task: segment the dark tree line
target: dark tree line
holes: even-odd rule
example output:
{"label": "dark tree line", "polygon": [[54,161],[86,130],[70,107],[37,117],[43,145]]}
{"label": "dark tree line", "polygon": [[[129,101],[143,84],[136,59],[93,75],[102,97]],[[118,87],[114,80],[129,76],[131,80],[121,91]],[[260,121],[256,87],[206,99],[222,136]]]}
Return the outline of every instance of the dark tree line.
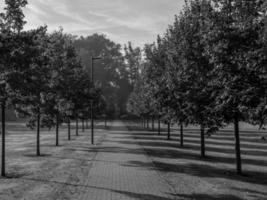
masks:
{"label": "dark tree line", "polygon": [[[95,118],[105,118],[105,126],[107,118],[118,117],[127,114],[126,107],[127,100],[133,88],[135,78],[138,74],[138,67],[141,62],[141,52],[140,48],[134,48],[131,43],[125,45],[124,49],[118,44],[108,39],[103,35],[95,34],[91,36],[83,37],[79,37],[64,33],[62,28],[51,33],[47,33],[47,27],[43,26],[27,31],[23,29],[26,22],[24,19],[23,8],[28,4],[27,0],[5,0],[5,7],[2,13],[0,13],[0,90],[1,118],[2,124],[1,128],[2,138],[2,175],[5,176],[5,161],[6,109],[14,111],[19,118],[23,118],[27,120],[27,126],[36,130],[36,152],[37,156],[41,155],[40,142],[41,144],[41,128],[46,127],[50,129],[55,127],[55,145],[59,146],[59,131],[61,123],[66,123],[68,128],[67,137],[70,141],[71,137],[71,121],[76,121],[75,133],[78,137],[79,131],[78,121],[82,120],[82,132],[88,127],[88,119],[92,117],[90,113],[91,105],[90,101],[94,101],[93,108]],[[90,79],[91,76],[92,58],[97,56],[102,59],[95,63],[94,75],[95,83]],[[121,52],[125,51],[125,55]]]}
{"label": "dark tree line", "polygon": [[[93,84],[85,70],[83,68],[77,52],[74,45],[75,39],[73,36],[63,33],[63,29],[52,33],[47,33],[47,27],[41,27],[27,31],[22,30],[25,23],[22,8],[27,5],[27,0],[5,0],[6,6],[3,13],[0,14],[0,93],[0,99],[2,114],[2,176],[5,176],[5,112],[6,108],[10,107],[15,110],[18,116],[28,119],[28,126],[32,128],[36,128],[36,152],[37,156],[41,155],[40,144],[40,135],[41,127],[56,127],[55,142],[58,147],[59,143],[59,125],[65,121],[68,125],[68,138],[70,141],[70,121],[87,118],[90,105],[90,100],[94,100],[95,104],[94,109],[98,112],[105,102],[102,99],[101,89]],[[78,135],[78,124],[75,130]]]}
{"label": "dark tree line", "polygon": [[261,127],[266,123],[267,111],[267,99],[266,30],[266,2],[259,0],[193,0],[187,1],[183,11],[176,17],[174,22],[167,30],[164,36],[158,38],[156,42],[145,47],[146,59],[138,78],[135,88],[128,101],[128,110],[143,118],[153,118],[157,116],[168,123],[179,123],[181,133],[180,142],[183,147],[183,125],[192,124],[200,126],[201,156],[205,157],[205,135],[213,133],[230,123],[234,123],[234,131],[237,173],[242,173],[239,128],[239,121],[245,121]]}

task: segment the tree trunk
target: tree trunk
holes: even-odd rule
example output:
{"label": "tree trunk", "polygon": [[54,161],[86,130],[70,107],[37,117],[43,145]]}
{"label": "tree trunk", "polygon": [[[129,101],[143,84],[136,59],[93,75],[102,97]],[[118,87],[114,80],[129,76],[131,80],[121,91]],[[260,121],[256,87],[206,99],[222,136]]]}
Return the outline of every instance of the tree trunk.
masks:
{"label": "tree trunk", "polygon": [[143,120],[143,128],[146,128],[146,121],[144,117]]}
{"label": "tree trunk", "polygon": [[205,130],[203,125],[201,125],[201,157],[205,157]]}
{"label": "tree trunk", "polygon": [[56,146],[60,145],[59,144],[59,116],[57,113],[56,120]]}
{"label": "tree trunk", "polygon": [[38,157],[39,155],[40,157],[40,111],[38,111],[37,118],[37,153],[36,151]]}
{"label": "tree trunk", "polygon": [[161,131],[161,123],[159,118],[158,120],[158,135],[160,135]]}
{"label": "tree trunk", "polygon": [[147,119],[147,129],[149,129],[149,119]]}
{"label": "tree trunk", "polygon": [[181,123],[180,126],[180,146],[183,147],[184,146],[183,141],[183,123]]}
{"label": "tree trunk", "polygon": [[76,117],[76,136],[80,135],[79,134],[79,128],[78,121],[78,117]]}
{"label": "tree trunk", "polygon": [[241,160],[240,143],[239,126],[239,120],[237,116],[236,116],[234,120],[234,124],[235,140],[235,145],[236,161],[236,166],[237,174],[242,174],[242,165]]}
{"label": "tree trunk", "polygon": [[90,112],[91,116],[91,143],[93,146],[94,142],[94,112],[93,107],[94,103],[92,99],[91,102],[91,114]]}
{"label": "tree trunk", "polygon": [[155,131],[154,126],[154,116],[152,119],[152,131],[154,132]]}
{"label": "tree trunk", "polygon": [[107,128],[107,117],[105,115],[105,128]]}
{"label": "tree trunk", "polygon": [[84,132],[85,131],[84,120],[83,118],[82,120],[82,132]]}
{"label": "tree trunk", "polygon": [[87,118],[86,121],[86,129],[89,129],[88,120]]}
{"label": "tree trunk", "polygon": [[144,128],[147,128],[147,125],[145,117],[144,120]]}
{"label": "tree trunk", "polygon": [[145,119],[143,117],[142,122],[142,127],[145,128]]}
{"label": "tree trunk", "polygon": [[167,139],[170,140],[170,122],[168,122],[168,130]]}
{"label": "tree trunk", "polygon": [[68,140],[71,140],[71,131],[70,128],[71,130],[70,123],[70,119],[68,119]]}
{"label": "tree trunk", "polygon": [[6,134],[5,130],[6,132],[5,127],[5,102],[2,102],[1,106],[2,112],[2,155],[1,176],[4,177],[6,176],[5,171],[5,134]]}

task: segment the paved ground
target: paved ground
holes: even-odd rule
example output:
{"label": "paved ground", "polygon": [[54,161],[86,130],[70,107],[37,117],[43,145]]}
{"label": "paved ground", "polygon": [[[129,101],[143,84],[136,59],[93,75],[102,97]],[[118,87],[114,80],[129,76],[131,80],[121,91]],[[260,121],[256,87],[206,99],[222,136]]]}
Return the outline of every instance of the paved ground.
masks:
{"label": "paved ground", "polygon": [[241,143],[243,166],[245,177],[234,174],[235,161],[234,156],[234,142],[232,129],[222,130],[206,139],[207,153],[208,157],[204,159],[200,157],[199,127],[187,127],[184,131],[184,147],[179,147],[179,131],[172,126],[171,140],[166,140],[166,128],[159,134],[139,127],[135,124],[116,121],[109,124],[109,128],[105,129],[102,122],[97,122],[95,133],[96,145],[90,145],[90,128],[84,132],[80,131],[79,137],[75,135],[74,126],[72,126],[72,141],[67,141],[67,130],[65,125],[60,127],[60,147],[55,147],[55,130],[41,129],[41,157],[35,156],[36,131],[27,129],[23,123],[8,123],[7,130],[7,168],[8,178],[0,178],[0,200],[113,200],[170,200],[174,199],[185,200],[267,200],[266,188],[267,182],[267,142],[261,139],[267,132],[260,132],[254,128],[246,128],[241,130]]}
{"label": "paved ground", "polygon": [[[91,200],[119,200],[117,199],[130,200],[138,199],[147,200],[163,200],[172,199],[173,192],[170,186],[160,175],[154,167],[152,162],[142,148],[129,133],[125,125],[121,122],[118,122],[112,126],[105,139],[99,147],[95,148],[97,154],[93,160],[91,168],[88,174],[86,174],[87,178],[83,184],[84,186],[79,190],[80,196],[78,199]],[[143,168],[132,166],[136,163],[147,163]],[[129,141],[135,141],[131,144],[124,144]]]}
{"label": "paved ground", "polygon": [[[78,137],[74,135],[74,129],[72,132],[72,141],[67,140],[67,130],[65,126],[60,127],[60,146],[55,148],[55,134],[54,130],[41,130],[41,152],[43,153],[41,157],[35,156],[35,132],[28,129],[21,123],[14,123],[8,124],[7,145],[7,168],[8,178],[0,178],[0,200],[7,200],[72,200],[130,200],[134,199],[139,200],[166,200],[173,199],[173,192],[170,186],[159,173],[155,168],[152,161],[146,154],[142,146],[139,145],[131,133],[122,122],[114,122],[110,125],[108,130],[98,124],[95,134],[96,145],[92,146],[90,143],[90,129],[80,133]],[[143,167],[141,163],[145,163]]]}

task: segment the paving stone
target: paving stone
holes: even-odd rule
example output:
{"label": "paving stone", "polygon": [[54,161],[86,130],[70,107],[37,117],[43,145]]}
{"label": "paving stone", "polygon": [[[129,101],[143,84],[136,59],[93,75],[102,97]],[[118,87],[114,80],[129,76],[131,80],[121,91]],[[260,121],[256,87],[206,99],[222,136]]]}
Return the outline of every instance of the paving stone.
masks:
{"label": "paving stone", "polygon": [[86,176],[85,181],[82,185],[83,185],[79,192],[81,194],[78,199],[85,200],[135,200],[139,199],[146,200],[168,200],[173,199],[173,192],[171,187],[159,174],[141,146],[135,140],[125,125],[121,122],[116,122],[111,128],[102,144],[96,147],[97,153],[94,159],[90,170]]}

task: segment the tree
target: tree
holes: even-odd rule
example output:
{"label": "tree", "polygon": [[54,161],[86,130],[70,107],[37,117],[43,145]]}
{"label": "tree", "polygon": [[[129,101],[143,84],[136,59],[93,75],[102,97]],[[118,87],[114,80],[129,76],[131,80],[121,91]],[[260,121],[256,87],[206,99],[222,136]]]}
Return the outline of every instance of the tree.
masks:
{"label": "tree", "polygon": [[[163,37],[159,37],[156,43],[146,46],[145,51],[149,66],[141,73],[142,79],[140,85],[136,84],[136,90],[132,95],[132,100],[141,103],[139,93],[146,87],[153,91],[150,100],[153,99],[160,108],[158,113],[169,122],[175,121],[181,124],[190,123],[200,125],[201,129],[201,155],[205,157],[205,131],[209,134],[230,123],[234,123],[234,127],[237,173],[242,173],[241,161],[239,127],[239,121],[246,121],[263,126],[266,122],[266,93],[267,89],[266,76],[266,23],[266,2],[255,0],[251,1],[237,0],[193,0],[186,1],[186,5],[180,15],[176,16],[174,24],[170,26]],[[181,125],[181,145],[183,145],[182,138],[183,127]]]}
{"label": "tree", "polygon": [[46,27],[41,27],[28,33],[30,37],[29,41],[31,41],[30,47],[27,50],[24,56],[28,56],[29,59],[24,60],[22,67],[24,68],[23,71],[14,74],[14,78],[16,77],[12,83],[12,87],[16,92],[16,97],[14,98],[14,102],[15,108],[17,112],[30,117],[28,125],[32,128],[36,126],[37,127],[36,150],[37,156],[40,156],[40,128],[41,124],[42,116],[45,112],[46,105],[47,101],[50,97],[51,92],[49,86],[51,78],[51,71],[49,59],[49,50],[48,48],[49,40],[46,33]]}
{"label": "tree", "polygon": [[128,79],[130,83],[132,86],[133,87],[139,76],[139,72],[142,60],[141,51],[141,50],[139,47],[135,48],[134,49],[131,42],[129,42],[127,43],[129,44],[124,46],[124,50],[125,54],[124,57],[126,64],[126,70],[128,74]]}
{"label": "tree", "polygon": [[75,42],[75,46],[82,61],[83,65],[88,73],[90,73],[91,65],[91,57],[100,56],[102,61],[97,62],[94,69],[94,75],[96,82],[96,84],[100,86],[104,96],[106,100],[107,108],[107,114],[111,117],[125,113],[126,109],[126,102],[131,91],[131,87],[128,78],[128,73],[125,66],[123,56],[121,52],[121,46],[108,39],[103,35],[95,34],[84,38],[84,37],[77,38]]}
{"label": "tree", "polygon": [[145,64],[144,62],[143,69],[141,69],[142,73],[140,74],[139,74],[134,86],[134,89],[129,98],[127,104],[127,108],[128,112],[140,117],[148,123],[149,119],[154,117],[156,112],[157,112],[156,107],[156,102],[153,96],[153,91],[147,81],[147,77],[145,71],[146,62]]}
{"label": "tree", "polygon": [[50,82],[50,87],[51,93],[50,106],[47,107],[47,115],[56,126],[56,146],[60,145],[59,144],[59,124],[65,120],[68,124],[68,137],[70,140],[70,121],[67,116],[71,113],[72,104],[69,100],[68,96],[71,89],[68,90],[69,87],[75,87],[69,80],[74,72],[73,68],[81,68],[76,51],[74,47],[74,38],[70,35],[64,34],[62,28],[58,31],[54,32],[49,36],[50,44],[48,48],[50,49],[51,71],[52,74]]}
{"label": "tree", "polygon": [[[168,77],[167,73],[167,67],[168,67],[166,62],[167,58],[166,49],[167,51],[167,42],[165,39],[158,36],[157,44],[147,45],[145,49],[146,58],[149,63],[145,71],[147,78],[147,82],[151,91],[152,91],[152,95],[155,100],[155,113],[157,113],[158,119],[159,121],[161,117],[161,119],[168,123],[168,133],[167,138],[170,139],[170,124],[172,121],[172,111],[170,107],[171,95],[171,91],[167,82]],[[160,125],[160,121],[158,124]]]}
{"label": "tree", "polygon": [[256,70],[258,71],[260,80],[260,84],[262,88],[259,92],[260,102],[258,106],[254,109],[250,110],[249,114],[249,122],[255,125],[259,125],[259,129],[264,128],[267,122],[267,93],[266,95],[267,87],[267,67],[266,69],[267,61],[267,45],[266,41],[267,37],[267,2],[263,2],[265,3],[258,5],[258,13],[259,15],[256,21],[255,19],[253,25],[254,26],[258,33],[258,38],[255,44],[254,43],[254,48],[250,49],[247,54],[248,60],[253,61],[253,65]]}
{"label": "tree", "polygon": [[17,60],[17,55],[21,53],[21,43],[19,43],[19,34],[23,28],[25,23],[22,8],[26,6],[27,2],[26,0],[5,0],[6,7],[4,9],[5,13],[0,13],[0,51],[1,55],[0,60],[0,96],[2,115],[2,166],[1,175],[5,177],[5,131],[6,133],[5,126],[5,110],[6,106],[10,101],[10,90],[9,83],[10,75],[13,71],[17,63],[13,62]]}
{"label": "tree", "polygon": [[236,155],[236,165],[237,173],[241,174],[242,172],[240,146],[239,125],[239,121],[246,120],[247,113],[252,109],[255,109],[260,103],[260,96],[265,93],[261,85],[261,73],[255,66],[254,59],[249,59],[251,50],[257,49],[257,41],[259,37],[258,27],[262,25],[254,22],[259,18],[259,8],[263,1],[255,1],[229,0],[227,1],[214,1],[214,16],[208,20],[210,20],[208,29],[210,30],[205,36],[205,40],[207,41],[206,50],[207,53],[210,58],[210,62],[215,66],[214,71],[214,80],[213,84],[215,84],[218,92],[216,96],[216,109],[222,113],[225,122],[227,123],[234,122],[235,147]]}
{"label": "tree", "polygon": [[[83,117],[84,112],[89,110],[90,106],[90,101],[93,100],[94,102],[94,112],[97,116],[101,111],[101,95],[102,91],[99,87],[95,87],[88,75],[86,74],[82,68],[76,68],[72,76],[69,77],[71,78],[68,82],[68,84],[71,79],[71,85],[67,86],[67,84],[65,89],[68,88],[68,92],[66,94],[66,98],[72,105],[72,116],[76,121],[76,135],[78,135],[78,119]],[[75,87],[75,90],[72,89]]]}
{"label": "tree", "polygon": [[121,70],[122,74],[118,85],[120,86],[117,92],[117,95],[122,97],[118,100],[119,105],[122,105],[120,109],[122,113],[125,112],[123,107],[128,100],[132,91],[134,90],[135,83],[138,81],[141,69],[143,64],[142,61],[141,49],[138,47],[134,48],[131,42],[128,42],[128,44],[124,46],[124,68],[125,69]]}
{"label": "tree", "polygon": [[[215,104],[215,95],[212,94],[216,91],[216,87],[209,83],[215,76],[211,73],[215,67],[209,61],[209,57],[203,54],[205,45],[202,41],[202,37],[205,33],[206,23],[206,18],[209,18],[212,9],[209,1],[201,0],[203,1],[193,1],[188,3],[181,17],[180,22],[176,20],[174,26],[170,31],[170,47],[173,42],[173,44],[169,51],[171,63],[174,64],[174,67],[171,66],[170,72],[171,82],[176,84],[172,87],[179,90],[175,92],[175,97],[182,97],[183,101],[178,108],[185,107],[181,115],[182,119],[186,116],[188,123],[200,125],[201,132],[200,136],[201,142],[201,156],[205,158],[205,130],[206,128],[208,133],[215,132],[221,125],[221,118],[218,113],[214,112]],[[182,99],[177,99],[179,103]]]}

